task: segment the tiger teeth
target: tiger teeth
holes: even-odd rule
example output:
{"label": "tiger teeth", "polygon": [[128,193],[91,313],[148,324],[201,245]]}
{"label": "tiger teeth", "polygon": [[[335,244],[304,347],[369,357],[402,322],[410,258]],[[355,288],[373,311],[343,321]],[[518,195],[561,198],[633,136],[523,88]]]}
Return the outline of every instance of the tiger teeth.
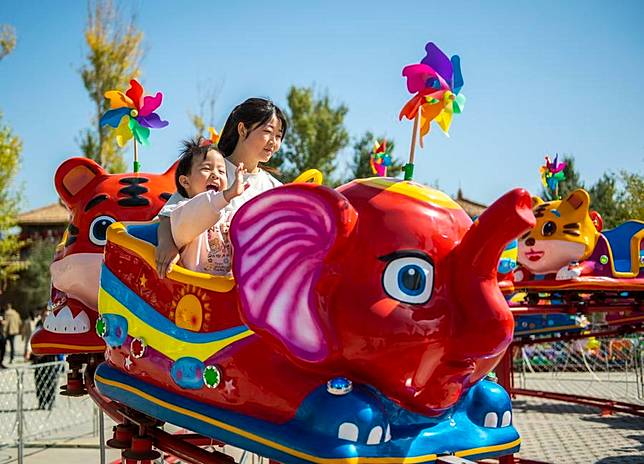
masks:
{"label": "tiger teeth", "polygon": [[66,305],[60,310],[49,314],[46,318],[43,327],[48,331],[54,333],[85,333],[89,331],[90,327],[89,317],[83,309],[76,317],[73,317],[70,307]]}

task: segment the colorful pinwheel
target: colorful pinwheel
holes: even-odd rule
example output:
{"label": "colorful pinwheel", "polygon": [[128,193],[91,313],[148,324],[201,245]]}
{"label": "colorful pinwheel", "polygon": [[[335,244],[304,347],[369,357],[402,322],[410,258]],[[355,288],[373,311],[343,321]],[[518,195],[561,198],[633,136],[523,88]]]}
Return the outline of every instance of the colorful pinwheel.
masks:
{"label": "colorful pinwheel", "polygon": [[398,119],[405,117],[410,120],[420,119],[420,145],[423,146],[423,137],[430,131],[430,124],[433,119],[447,135],[451,124],[453,114],[462,112],[465,102],[465,96],[459,93],[464,84],[460,66],[460,59],[458,55],[453,55],[450,60],[434,43],[430,42],[425,47],[427,54],[420,63],[406,66],[402,73],[407,79],[408,92],[416,94],[403,106]]}
{"label": "colorful pinwheel", "polygon": [[218,142],[220,138],[220,134],[218,134],[215,128],[211,127],[208,128],[209,132],[209,138],[207,138],[203,137],[200,142],[199,145],[203,147],[203,146],[216,145]]}
{"label": "colorful pinwheel", "polygon": [[558,183],[566,179],[565,177],[564,170],[568,163],[564,162],[558,163],[558,156],[557,154],[552,162],[549,156],[545,156],[545,164],[540,167],[541,180],[548,200],[552,200],[558,198]]}
{"label": "colorful pinwheel", "polygon": [[374,148],[370,157],[370,164],[373,174],[383,177],[387,175],[387,167],[392,165],[393,163],[391,156],[391,152],[393,148],[393,144],[386,145],[388,140],[384,139],[380,144],[377,140],[374,143]]}
{"label": "colorful pinwheel", "polygon": [[147,145],[150,132],[150,128],[162,128],[168,125],[168,121],[164,121],[154,112],[161,104],[163,95],[160,91],[154,96],[143,96],[144,90],[138,81],[133,79],[130,83],[130,87],[125,93],[116,90],[112,90],[105,93],[105,98],[110,101],[110,109],[100,118],[100,127],[107,125],[116,128],[116,138],[119,146],[124,146],[133,136],[135,141],[143,145]]}

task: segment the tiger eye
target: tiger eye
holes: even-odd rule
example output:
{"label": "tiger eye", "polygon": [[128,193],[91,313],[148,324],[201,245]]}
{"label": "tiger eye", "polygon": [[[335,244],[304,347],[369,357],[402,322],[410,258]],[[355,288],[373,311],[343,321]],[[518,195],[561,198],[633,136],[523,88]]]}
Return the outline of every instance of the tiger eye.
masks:
{"label": "tiger eye", "polygon": [[555,223],[552,221],[548,221],[543,225],[542,232],[543,236],[549,236],[553,235],[556,231],[557,228]]}

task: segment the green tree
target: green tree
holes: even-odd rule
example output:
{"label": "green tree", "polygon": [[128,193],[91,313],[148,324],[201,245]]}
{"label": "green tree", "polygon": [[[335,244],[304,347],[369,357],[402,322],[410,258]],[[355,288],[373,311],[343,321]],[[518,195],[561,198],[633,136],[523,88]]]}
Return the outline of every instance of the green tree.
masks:
{"label": "green tree", "polygon": [[100,117],[109,109],[109,102],[103,97],[106,91],[115,89],[124,90],[129,87],[129,81],[138,75],[140,62],[143,53],[141,47],[143,35],[135,26],[134,16],[128,23],[114,6],[111,0],[97,0],[89,4],[88,18],[85,34],[85,40],[88,47],[87,62],[79,71],[86,89],[94,105],[94,114],[92,120],[92,127],[82,132],[79,143],[80,148],[85,156],[95,160],[110,172],[123,172],[126,168],[123,156],[123,150],[117,146],[114,129],[99,126]]}
{"label": "green tree", "polygon": [[[376,138],[372,132],[368,131],[353,144],[354,154],[352,160],[348,177],[344,179],[344,183],[354,179],[371,177],[375,176],[370,165],[370,160],[373,149],[374,142]],[[403,165],[394,159],[392,154],[392,165],[387,168],[387,176],[394,177],[402,171]],[[392,149],[393,154],[394,142],[391,140],[387,140],[387,143]],[[376,139],[382,141],[386,137],[380,137]]]}
{"label": "green tree", "polygon": [[333,185],[338,153],[349,143],[349,135],[344,125],[344,119],[349,109],[343,104],[334,106],[328,94],[316,97],[312,88],[300,88],[292,86],[289,91],[287,98],[288,106],[287,115],[289,126],[282,148],[272,159],[268,165],[280,169],[282,181],[288,182],[307,169],[316,168],[322,172],[326,183]]}
{"label": "green tree", "polygon": [[24,241],[20,240],[17,234],[16,222],[20,197],[19,193],[14,191],[11,187],[14,178],[18,171],[22,146],[21,140],[14,134],[9,126],[4,124],[0,112],[0,292],[4,289],[8,282],[15,280],[18,276],[18,272],[23,268],[23,264],[20,260],[19,255],[20,250],[24,245]]}
{"label": "green tree", "polygon": [[15,30],[12,26],[6,24],[0,25],[0,61],[5,57],[12,52],[15,47],[16,43],[16,39]]}
{"label": "green tree", "polygon": [[611,173],[606,173],[594,184],[588,190],[591,197],[591,208],[599,212],[602,218],[605,229],[610,229],[630,219],[644,219],[644,176],[636,173],[630,173],[622,170],[618,175]]}
{"label": "green tree", "polygon": [[26,266],[24,270],[20,272],[18,281],[13,283],[8,286],[5,297],[8,301],[19,302],[18,308],[24,317],[31,312],[35,312],[46,305],[50,295],[50,276],[49,267],[52,261],[56,245],[55,241],[50,239],[37,239],[30,243],[29,250],[25,258]]}
{"label": "green tree", "polygon": [[[558,186],[558,193],[559,197],[564,198],[573,191],[579,188],[584,188],[584,184],[581,180],[580,176],[575,167],[575,161],[573,155],[564,155],[562,161],[566,163],[566,167],[564,168],[565,180],[560,182]],[[545,200],[548,196],[543,188],[540,196]]]}

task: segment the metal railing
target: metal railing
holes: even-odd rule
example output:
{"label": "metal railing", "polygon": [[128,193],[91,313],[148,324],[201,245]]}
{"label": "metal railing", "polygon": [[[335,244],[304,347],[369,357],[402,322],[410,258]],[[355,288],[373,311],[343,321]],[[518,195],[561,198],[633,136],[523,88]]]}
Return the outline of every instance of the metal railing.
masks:
{"label": "metal railing", "polygon": [[23,462],[24,447],[34,444],[45,444],[67,440],[85,435],[90,431],[96,436],[99,428],[98,409],[89,397],[74,398],[59,395],[59,385],[65,384],[66,366],[65,360],[35,364],[26,364],[8,368],[0,371],[0,447],[18,447],[18,462]]}

